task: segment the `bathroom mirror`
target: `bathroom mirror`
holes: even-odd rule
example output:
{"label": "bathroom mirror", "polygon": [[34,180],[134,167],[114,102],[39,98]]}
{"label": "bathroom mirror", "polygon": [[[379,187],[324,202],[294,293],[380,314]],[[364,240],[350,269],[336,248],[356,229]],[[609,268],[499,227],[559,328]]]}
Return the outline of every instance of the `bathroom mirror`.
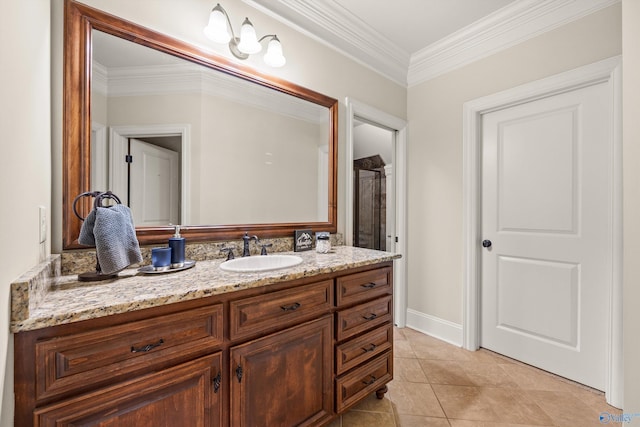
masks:
{"label": "bathroom mirror", "polygon": [[[110,189],[130,204],[135,219],[137,235],[141,244],[164,242],[171,233],[170,223],[182,223],[184,236],[191,241],[237,239],[246,231],[263,237],[292,236],[295,229],[304,228],[336,232],[337,100],[234,63],[219,56],[76,2],[67,0],[65,4],[65,20],[63,174],[63,248],[81,248],[77,242],[81,221],[73,214],[73,198],[84,191]],[[134,165],[144,164],[147,176],[162,175],[161,180],[135,178]],[[85,213],[92,209],[87,199],[79,209]]]}

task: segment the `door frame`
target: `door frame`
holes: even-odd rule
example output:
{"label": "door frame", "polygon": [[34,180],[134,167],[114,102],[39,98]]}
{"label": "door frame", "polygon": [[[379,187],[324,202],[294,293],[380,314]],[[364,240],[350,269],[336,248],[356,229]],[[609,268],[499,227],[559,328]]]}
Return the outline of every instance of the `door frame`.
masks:
{"label": "door frame", "polygon": [[[181,148],[182,152],[180,161],[181,163],[181,207],[180,218],[182,224],[191,224],[190,184],[191,134],[191,124],[162,124],[160,125],[137,125],[115,126],[109,127],[109,149],[119,158],[123,158],[128,151],[123,142],[123,139],[134,138],[172,136],[181,135]],[[123,183],[118,180],[119,174],[113,169],[114,165],[110,164],[110,175],[111,187],[116,188],[123,188]]]}
{"label": "door frame", "polygon": [[607,343],[607,376],[605,393],[607,402],[613,406],[622,408],[623,374],[622,348],[622,148],[621,103],[622,99],[621,82],[621,56],[616,56],[589,65],[467,102],[463,106],[463,284],[463,347],[468,350],[478,350],[480,343],[480,272],[481,210],[481,146],[482,140],[481,127],[483,114],[569,91],[601,83],[608,83],[611,89],[612,115],[612,195],[610,212],[612,228],[612,272],[607,315],[609,319]]}
{"label": "door frame", "polygon": [[394,322],[398,327],[405,328],[407,311],[406,258],[407,199],[406,186],[407,121],[403,120],[357,100],[347,97],[345,101],[347,109],[346,126],[345,181],[345,233],[345,242],[348,246],[353,244],[353,208],[354,194],[353,183],[354,175],[353,171],[354,151],[354,122],[356,118],[364,119],[372,124],[387,128],[394,132],[394,158],[393,173],[395,188],[395,235],[398,240],[395,244],[394,252],[403,256],[399,259],[394,260]]}

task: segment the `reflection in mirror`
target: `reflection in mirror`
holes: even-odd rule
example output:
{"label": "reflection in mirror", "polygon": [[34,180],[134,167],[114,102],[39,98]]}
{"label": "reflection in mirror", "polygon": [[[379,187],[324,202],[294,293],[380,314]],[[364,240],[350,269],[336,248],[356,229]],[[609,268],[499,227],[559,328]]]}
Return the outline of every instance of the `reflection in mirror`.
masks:
{"label": "reflection in mirror", "polygon": [[[63,151],[63,249],[82,248],[77,241],[81,224],[72,209],[74,197],[84,191],[110,189],[127,201],[135,215],[137,237],[141,244],[164,243],[173,231],[170,222],[184,225],[182,234],[190,241],[239,239],[246,231],[262,238],[292,236],[295,229],[337,232],[337,100],[216,55],[207,49],[181,41],[72,0],[65,0]],[[80,213],[86,216],[92,208],[87,201],[80,206]],[[132,166],[144,165],[140,174]],[[128,155],[133,157],[131,163],[122,162]]]}
{"label": "reflection in mirror", "polygon": [[130,206],[136,226],[162,226],[170,224],[220,224],[292,222],[326,222],[328,198],[329,112],[327,108],[131,42],[97,30],[92,30],[93,47],[91,93],[92,129],[92,188],[113,190]]}

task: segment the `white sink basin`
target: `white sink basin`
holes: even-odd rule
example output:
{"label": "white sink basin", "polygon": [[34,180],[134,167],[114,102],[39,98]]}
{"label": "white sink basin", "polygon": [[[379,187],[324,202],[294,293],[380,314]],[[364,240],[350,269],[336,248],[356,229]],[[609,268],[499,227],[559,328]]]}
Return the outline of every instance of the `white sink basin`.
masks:
{"label": "white sink basin", "polygon": [[221,270],[236,272],[258,272],[282,269],[292,267],[299,264],[303,261],[301,257],[293,255],[279,255],[275,254],[263,256],[262,255],[239,258],[223,262],[220,266]]}

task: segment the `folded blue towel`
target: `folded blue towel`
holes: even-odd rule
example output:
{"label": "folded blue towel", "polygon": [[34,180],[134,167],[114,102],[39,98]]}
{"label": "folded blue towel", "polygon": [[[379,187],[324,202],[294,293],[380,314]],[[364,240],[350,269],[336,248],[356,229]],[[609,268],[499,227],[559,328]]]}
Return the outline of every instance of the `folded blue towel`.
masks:
{"label": "folded blue towel", "polygon": [[83,223],[78,241],[84,245],[95,246],[98,260],[103,274],[113,274],[133,264],[143,261],[136,235],[130,210],[127,206],[120,204],[109,207],[97,207],[89,214]]}

